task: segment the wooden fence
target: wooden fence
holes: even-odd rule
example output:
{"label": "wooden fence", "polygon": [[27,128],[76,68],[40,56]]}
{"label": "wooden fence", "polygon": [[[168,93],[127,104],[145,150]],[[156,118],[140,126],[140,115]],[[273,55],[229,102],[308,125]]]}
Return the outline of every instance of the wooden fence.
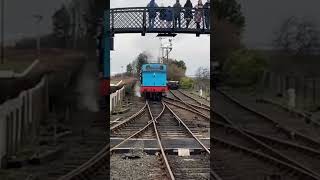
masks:
{"label": "wooden fence", "polygon": [[9,100],[4,103],[0,106],[0,163],[2,167],[5,162],[5,158],[13,156],[20,151],[23,146],[30,143],[34,141],[39,134],[39,130],[40,122],[45,119],[48,111],[48,86],[47,77],[43,77],[39,83],[35,87],[25,91],[21,92],[17,98]]}
{"label": "wooden fence", "polygon": [[110,112],[112,112],[117,106],[121,105],[122,102],[125,96],[125,86],[123,86],[123,87],[110,95]]}
{"label": "wooden fence", "polygon": [[266,72],[263,79],[262,84],[263,91],[273,95],[277,95],[286,98],[287,94],[287,90],[290,88],[294,88],[295,90],[296,95],[297,99],[297,105],[304,107],[311,106],[316,106],[320,105],[320,78],[316,77],[302,76],[294,75],[282,74],[271,72]]}

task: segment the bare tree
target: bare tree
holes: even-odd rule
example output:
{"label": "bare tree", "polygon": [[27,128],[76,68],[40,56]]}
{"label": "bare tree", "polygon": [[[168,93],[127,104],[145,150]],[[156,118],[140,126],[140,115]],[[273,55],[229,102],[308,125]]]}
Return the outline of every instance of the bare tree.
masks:
{"label": "bare tree", "polygon": [[210,72],[209,68],[203,67],[199,67],[196,71],[196,75],[195,73],[196,79],[196,83],[195,81],[196,87],[197,85],[199,89],[208,89],[210,86]]}
{"label": "bare tree", "polygon": [[287,53],[291,53],[299,55],[303,55],[313,53],[313,51],[317,49],[319,46],[319,33],[316,26],[312,21],[299,19],[295,17],[290,17],[283,22],[279,30],[276,35],[276,39],[274,41],[275,47]]}

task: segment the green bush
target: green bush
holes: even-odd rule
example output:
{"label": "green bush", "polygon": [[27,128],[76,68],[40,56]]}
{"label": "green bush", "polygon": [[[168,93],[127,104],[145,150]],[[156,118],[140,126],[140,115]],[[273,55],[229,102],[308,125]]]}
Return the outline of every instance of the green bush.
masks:
{"label": "green bush", "polygon": [[225,63],[223,67],[223,72],[226,79],[227,84],[228,84],[232,86],[248,86],[256,84],[261,78],[265,69],[266,69],[267,65],[265,57],[254,51],[250,51],[245,49],[240,49],[242,50],[237,50],[230,54],[230,55]]}
{"label": "green bush", "polygon": [[194,83],[192,78],[184,77],[182,79],[181,77],[180,83],[180,87],[183,89],[189,89],[193,87],[193,83]]}

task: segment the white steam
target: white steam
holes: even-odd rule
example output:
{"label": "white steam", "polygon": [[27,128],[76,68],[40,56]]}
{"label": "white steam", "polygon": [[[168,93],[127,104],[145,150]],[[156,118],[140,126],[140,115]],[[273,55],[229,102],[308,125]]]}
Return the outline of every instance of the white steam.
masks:
{"label": "white steam", "polygon": [[136,84],[135,82],[134,91],[134,95],[138,97],[141,97],[140,88],[140,84],[138,81]]}

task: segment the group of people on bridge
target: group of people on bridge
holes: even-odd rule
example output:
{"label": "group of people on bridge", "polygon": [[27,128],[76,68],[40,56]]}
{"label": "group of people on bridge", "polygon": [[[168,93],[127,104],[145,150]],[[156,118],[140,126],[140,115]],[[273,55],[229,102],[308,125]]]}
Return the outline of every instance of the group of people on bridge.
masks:
{"label": "group of people on bridge", "polygon": [[[192,1],[188,0],[187,0],[182,9],[182,6],[179,0],[176,0],[176,3],[172,6],[174,7],[168,6],[167,8],[163,8],[162,9],[163,5],[162,3],[160,9],[159,7],[155,1],[156,0],[150,0],[150,1],[147,6],[148,10],[149,20],[149,28],[154,28],[155,20],[157,16],[157,12],[159,12],[159,18],[161,22],[161,29],[167,23],[167,27],[171,27],[172,21],[174,21],[174,27],[181,28],[181,19],[182,21],[181,14],[185,15],[183,17],[186,21],[186,27],[184,28],[189,28],[190,23],[193,18],[195,23],[196,23],[197,29],[201,29],[201,22],[205,21],[204,22],[204,25],[206,29],[210,29],[210,0],[206,0],[208,1],[203,5],[202,0],[198,0],[198,3],[193,7]],[[194,14],[193,13],[193,8],[195,9]]]}

